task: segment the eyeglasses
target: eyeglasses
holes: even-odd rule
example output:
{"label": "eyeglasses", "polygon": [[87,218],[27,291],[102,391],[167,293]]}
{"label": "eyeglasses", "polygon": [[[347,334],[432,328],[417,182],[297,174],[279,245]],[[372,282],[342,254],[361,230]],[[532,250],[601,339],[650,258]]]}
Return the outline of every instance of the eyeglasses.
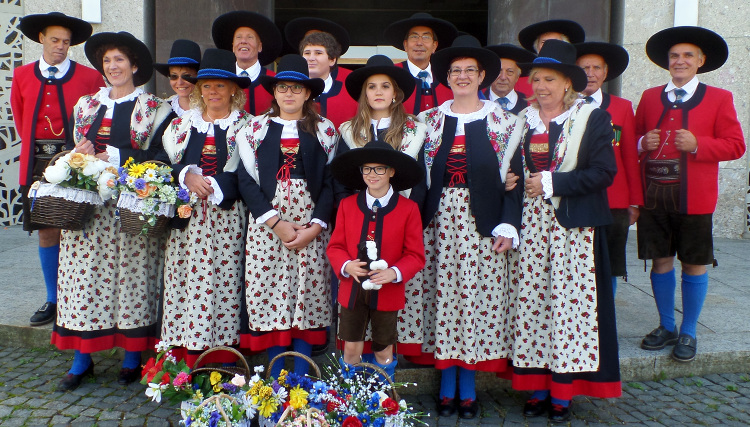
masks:
{"label": "eyeglasses", "polygon": [[384,175],[389,167],[390,166],[377,166],[373,167],[365,166],[360,166],[360,170],[363,175],[368,175],[373,171],[374,171],[376,175]]}
{"label": "eyeglasses", "polygon": [[169,80],[174,81],[179,80],[177,79],[181,78],[186,81],[191,78],[195,78],[196,77],[189,74],[184,74],[180,75],[174,74],[170,74],[169,76]]}
{"label": "eyeglasses", "polygon": [[298,94],[302,93],[302,92],[305,87],[304,85],[298,84],[289,85],[285,84],[281,83],[283,84],[276,84],[275,89],[280,93],[286,93],[290,88],[293,94]]}
{"label": "eyeglasses", "polygon": [[410,34],[407,36],[407,40],[413,42],[415,42],[421,39],[424,42],[430,42],[434,40],[434,39],[433,35],[429,34],[424,34],[422,35],[414,33],[415,34]]}
{"label": "eyeglasses", "polygon": [[458,77],[463,73],[464,73],[469,77],[475,77],[479,74],[479,69],[475,67],[469,67],[465,69],[457,68],[451,68],[448,72],[448,74],[452,77]]}

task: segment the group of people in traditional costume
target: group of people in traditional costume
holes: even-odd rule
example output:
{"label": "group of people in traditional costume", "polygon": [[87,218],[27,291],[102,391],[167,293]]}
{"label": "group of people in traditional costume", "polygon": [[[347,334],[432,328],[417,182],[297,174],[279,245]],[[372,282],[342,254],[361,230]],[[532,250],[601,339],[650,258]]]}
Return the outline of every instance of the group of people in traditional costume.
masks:
{"label": "group of people in traditional costume", "polygon": [[[289,348],[309,356],[314,346],[325,345],[338,310],[343,372],[354,372],[358,361],[372,362],[393,377],[398,355],[441,370],[438,415],[475,418],[479,411],[474,380],[477,370],[507,378],[514,389],[532,392],[522,411],[527,418],[547,414],[553,423],[570,420],[570,400],[578,394],[607,398],[621,395],[614,301],[618,277],[626,277],[625,250],[629,226],[638,221],[638,257],[653,260],[651,279],[661,324],[641,342],[646,351],[673,346],[672,358],[683,363],[694,359],[697,347],[696,324],[707,290],[706,265],[713,263],[711,221],[718,194],[718,162],[742,157],[746,148],[730,92],[698,82],[697,74],[720,68],[729,52],[721,36],[702,27],[667,28],[648,39],[647,56],[671,75],[669,84],[645,91],[634,116],[631,102],[602,91],[602,84],[624,73],[629,59],[624,47],[585,40],[584,28],[570,20],[550,20],[528,26],[519,33],[520,46],[503,44],[485,47],[447,21],[422,12],[387,26],[383,38],[408,56],[402,64],[377,54],[353,72],[337,64],[351,43],[343,26],[320,18],[296,18],[283,29],[288,43],[300,51],[280,58],[283,35],[271,20],[255,12],[237,11],[218,16],[211,29],[216,49],[201,50],[193,40],[175,40],[168,61],[154,65],[147,46],[127,32],[94,34],[89,23],[57,12],[23,17],[19,28],[28,38],[43,45],[42,59],[14,70],[11,107],[22,139],[20,187],[24,197],[24,230],[39,230],[39,252],[49,296],[30,321],[33,326],[54,322],[52,343],[62,350],[75,350],[74,362],[57,389],[72,390],[94,371],[93,352],[119,347],[126,351],[118,381],[124,385],[140,379],[141,354],[161,339],[192,366],[202,351],[221,344],[274,356]],[[169,234],[158,238],[119,234],[115,202],[98,207],[82,231],[49,229],[31,222],[28,190],[53,155],[67,148],[121,166],[129,158],[170,163],[175,182],[199,198],[190,218],[172,220]],[[168,78],[175,95],[163,100],[141,89],[155,70]],[[682,262],[683,320],[678,330],[674,316],[674,255]],[[93,70],[67,58],[68,46],[83,43]],[[307,362],[295,358],[294,372],[306,374]]]}

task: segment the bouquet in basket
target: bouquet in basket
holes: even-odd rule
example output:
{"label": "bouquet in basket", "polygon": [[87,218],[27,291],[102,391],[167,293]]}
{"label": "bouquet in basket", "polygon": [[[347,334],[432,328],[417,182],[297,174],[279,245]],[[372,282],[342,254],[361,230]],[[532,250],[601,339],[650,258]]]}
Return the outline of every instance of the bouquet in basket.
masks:
{"label": "bouquet in basket", "polygon": [[48,183],[70,188],[93,191],[97,191],[103,200],[107,200],[116,196],[117,169],[109,163],[91,155],[79,153],[67,153],[46,168],[43,175]]}

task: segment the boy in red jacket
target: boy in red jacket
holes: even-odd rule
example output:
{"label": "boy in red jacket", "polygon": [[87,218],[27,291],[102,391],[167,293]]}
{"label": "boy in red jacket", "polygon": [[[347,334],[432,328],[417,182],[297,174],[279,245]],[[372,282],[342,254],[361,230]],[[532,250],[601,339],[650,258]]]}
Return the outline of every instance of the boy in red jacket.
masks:
{"label": "boy in red jacket", "polygon": [[335,228],[327,250],[327,255],[340,281],[338,299],[340,305],[339,338],[345,342],[344,355],[341,364],[345,372],[351,371],[350,365],[359,362],[363,351],[365,334],[368,324],[372,323],[372,346],[375,358],[373,362],[393,378],[396,363],[392,349],[397,340],[397,324],[398,312],[405,305],[405,283],[425,266],[425,260],[420,213],[416,203],[399,195],[398,191],[413,187],[423,179],[423,171],[412,157],[395,150],[387,143],[374,141],[361,148],[343,153],[332,162],[331,170],[335,179],[348,187],[364,190],[345,199],[340,204]]}

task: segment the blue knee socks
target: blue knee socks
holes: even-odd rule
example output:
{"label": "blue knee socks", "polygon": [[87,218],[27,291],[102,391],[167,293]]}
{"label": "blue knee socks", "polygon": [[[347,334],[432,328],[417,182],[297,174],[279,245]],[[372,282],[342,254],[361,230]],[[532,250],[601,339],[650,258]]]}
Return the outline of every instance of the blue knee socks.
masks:
{"label": "blue knee socks", "polygon": [[48,247],[38,247],[42,271],[45,283],[47,294],[47,302],[57,304],[57,284],[59,260],[59,245]]}
{"label": "blue knee socks", "polygon": [[680,330],[680,334],[685,334],[695,338],[698,319],[707,294],[708,282],[708,274],[696,275],[688,275],[682,272],[682,282],[681,286],[682,292],[683,318]]}
{"label": "blue knee socks", "polygon": [[456,375],[458,367],[454,366],[442,370],[440,393],[440,398],[455,398],[456,387],[457,381]]}
{"label": "blue knee socks", "polygon": [[660,319],[660,325],[670,331],[675,331],[675,324],[674,311],[676,282],[674,269],[669,272],[660,274],[652,272],[650,273],[652,288]]}
{"label": "blue knee socks", "polygon": [[[311,356],[312,350],[312,344],[310,344],[301,339],[293,339],[292,343],[294,351],[303,354],[307,356]],[[299,375],[304,375],[308,373],[309,363],[305,360],[301,358],[295,357],[294,362],[294,372]]]}
{"label": "blue knee socks", "polygon": [[141,362],[141,351],[126,351],[125,354],[122,365],[122,369],[135,369],[140,366]]}
{"label": "blue knee socks", "polygon": [[616,276],[612,276],[611,278],[612,284],[613,294],[613,298],[616,294],[617,288],[617,278]]}
{"label": "blue knee socks", "polygon": [[476,400],[475,381],[475,377],[476,371],[460,367],[459,370],[459,394],[461,400],[469,399]]}
{"label": "blue knee socks", "polygon": [[82,353],[76,349],[72,366],[68,373],[75,375],[79,375],[83,374],[92,362],[92,359],[90,353]]}
{"label": "blue knee socks", "polygon": [[[284,359],[278,359],[273,366],[269,366],[268,370],[269,369],[273,378],[278,378],[285,364]],[[286,346],[272,346],[274,347],[269,347],[267,351],[268,355],[268,363],[270,364],[271,360],[278,355],[286,350]]]}
{"label": "blue knee socks", "polygon": [[564,400],[558,399],[553,397],[552,399],[551,397],[551,402],[552,404],[561,406],[565,408],[569,407],[570,403],[570,400]]}
{"label": "blue knee socks", "polygon": [[530,398],[530,399],[534,399],[542,401],[546,399],[549,395],[549,390],[538,390],[533,392]]}

